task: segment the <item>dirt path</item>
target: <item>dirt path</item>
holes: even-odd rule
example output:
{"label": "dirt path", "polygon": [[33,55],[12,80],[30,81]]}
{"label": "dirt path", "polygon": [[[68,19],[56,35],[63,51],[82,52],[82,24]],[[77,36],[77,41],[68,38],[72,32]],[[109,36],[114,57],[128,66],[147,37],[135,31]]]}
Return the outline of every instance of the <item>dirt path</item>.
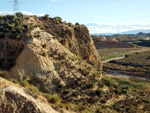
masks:
{"label": "dirt path", "polygon": [[103,61],[101,62],[103,63],[107,63],[113,60],[117,60],[125,58],[126,57],[118,57],[110,59]]}

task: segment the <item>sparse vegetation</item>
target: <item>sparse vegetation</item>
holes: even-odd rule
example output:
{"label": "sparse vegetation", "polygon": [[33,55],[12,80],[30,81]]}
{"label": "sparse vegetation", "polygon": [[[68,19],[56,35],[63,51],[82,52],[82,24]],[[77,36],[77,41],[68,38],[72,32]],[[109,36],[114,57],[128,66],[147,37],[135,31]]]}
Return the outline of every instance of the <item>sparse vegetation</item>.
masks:
{"label": "sparse vegetation", "polygon": [[[123,64],[119,64],[114,62],[104,64],[104,69],[108,70],[112,69],[110,70],[120,70],[120,71],[128,74],[129,73],[134,76],[138,76],[149,77],[150,68],[149,65],[150,65],[149,62],[149,58],[150,52],[143,52],[141,53],[136,54],[138,53],[136,53],[131,55],[127,55],[129,56],[121,60],[117,60],[125,63]],[[126,62],[127,65],[125,65]]]}
{"label": "sparse vegetation", "polygon": [[[91,43],[89,32],[86,27],[81,25],[77,22],[75,26],[70,23],[64,23],[60,17],[50,18],[48,14],[43,17],[37,18],[41,21],[43,25],[35,23],[34,17],[30,18],[19,13],[15,16],[8,16],[0,17],[0,30],[1,28],[0,36],[1,40],[8,36],[13,40],[17,42],[27,40],[31,37],[31,30],[35,27],[42,27],[53,35],[57,39],[59,36],[62,44],[71,50],[70,54],[69,50],[63,50],[63,47],[59,45],[61,47],[59,51],[57,51],[57,46],[51,47],[45,40],[41,43],[40,48],[45,51],[37,52],[42,56],[42,60],[45,57],[52,62],[52,66],[48,67],[54,70],[39,69],[45,66],[39,68],[33,65],[27,66],[30,70],[25,69],[25,75],[21,76],[24,80],[20,81],[13,79],[12,82],[22,85],[25,89],[31,93],[35,94],[37,98],[38,95],[46,97],[43,100],[50,103],[52,107],[59,111],[59,110],[63,109],[70,110],[70,112],[85,113],[108,113],[127,112],[132,113],[141,112],[150,112],[150,99],[149,101],[150,95],[150,81],[136,78],[128,78],[130,79],[111,77],[105,76],[104,73],[101,75],[98,68],[86,62],[85,59],[87,59],[88,54],[86,54],[89,48],[87,44]],[[103,55],[103,59],[107,59],[109,57],[113,57],[118,55],[126,55],[126,58],[119,61],[131,62],[140,64],[145,66],[141,67],[125,66],[121,66],[117,64],[112,63],[104,64],[105,68],[123,70],[134,71],[145,73],[149,73],[149,62],[146,62],[150,59],[149,52],[142,53],[137,53],[140,48],[131,48],[127,48],[125,49],[119,48],[117,49],[108,49],[106,52],[106,49],[99,49],[100,53]],[[9,70],[14,65],[19,53],[22,51],[24,44],[17,43],[16,46],[12,45],[7,45],[1,44],[2,49],[4,45],[9,50],[7,59],[9,63],[5,66],[9,67],[1,67]],[[36,32],[33,36],[38,39],[43,37],[41,32]],[[5,76],[2,70],[0,74],[1,77]],[[81,56],[75,56],[80,54],[84,54],[83,60]],[[71,38],[75,38],[76,42],[72,42]],[[3,58],[1,60],[0,64],[4,64]],[[31,68],[35,67],[35,71]],[[49,26],[53,27],[50,30]],[[74,56],[72,53],[76,53]],[[38,75],[41,74],[42,76]]]}
{"label": "sparse vegetation", "polygon": [[[22,35],[26,32],[28,32],[32,29],[32,25],[28,24],[26,24],[24,20],[27,18],[20,12],[19,12],[14,16],[9,15],[5,16],[0,16],[0,22],[1,20],[0,25],[1,34],[0,32],[0,38],[4,38],[5,36],[5,34],[9,34],[9,38],[16,39],[20,39]],[[29,35],[27,35],[27,38],[29,38]]]}

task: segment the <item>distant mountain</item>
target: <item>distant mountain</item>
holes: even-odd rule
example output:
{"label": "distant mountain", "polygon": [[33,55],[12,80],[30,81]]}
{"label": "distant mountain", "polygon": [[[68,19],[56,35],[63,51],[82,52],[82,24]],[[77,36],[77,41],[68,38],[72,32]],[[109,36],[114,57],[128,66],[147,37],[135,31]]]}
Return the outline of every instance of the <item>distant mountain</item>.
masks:
{"label": "distant mountain", "polygon": [[116,33],[91,33],[91,35],[114,35]]}
{"label": "distant mountain", "polygon": [[140,32],[146,33],[150,33],[150,29],[146,29],[144,30],[134,30],[122,32],[119,34],[136,34]]}
{"label": "distant mountain", "polygon": [[[150,33],[150,29],[146,29],[144,30],[134,30],[122,32],[119,34],[136,34],[140,32],[146,33]],[[117,33],[115,33],[91,33],[91,35],[113,35]]]}

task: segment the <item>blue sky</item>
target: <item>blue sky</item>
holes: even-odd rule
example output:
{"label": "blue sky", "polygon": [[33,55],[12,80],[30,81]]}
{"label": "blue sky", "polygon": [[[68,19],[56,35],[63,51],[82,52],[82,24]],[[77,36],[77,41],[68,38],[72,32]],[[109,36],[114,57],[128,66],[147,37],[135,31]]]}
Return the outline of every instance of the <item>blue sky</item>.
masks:
{"label": "blue sky", "polygon": [[[49,14],[51,17],[60,16],[64,21],[71,22],[74,24],[77,22],[87,25],[91,33],[104,33],[108,32],[110,33],[114,33],[118,32],[118,28],[120,32],[124,31],[140,29],[150,29],[150,12],[149,14],[150,8],[150,0],[18,0],[19,2],[19,11],[22,11],[27,14],[36,14],[40,15]],[[11,14],[13,10],[13,0],[0,0],[0,14]]]}

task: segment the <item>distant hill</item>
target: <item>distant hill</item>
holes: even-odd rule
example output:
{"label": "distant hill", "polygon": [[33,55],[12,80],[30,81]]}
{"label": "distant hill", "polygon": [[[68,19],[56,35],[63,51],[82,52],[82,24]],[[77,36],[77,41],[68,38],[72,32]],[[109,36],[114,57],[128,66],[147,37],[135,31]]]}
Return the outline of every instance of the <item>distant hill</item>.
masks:
{"label": "distant hill", "polygon": [[136,34],[140,32],[146,33],[150,33],[150,29],[147,29],[143,30],[133,30],[129,31],[121,32],[121,34]]}
{"label": "distant hill", "polygon": [[[136,34],[140,32],[146,33],[150,33],[150,29],[146,29],[144,30],[134,30],[122,32],[119,34]],[[117,33],[115,33],[91,33],[91,35],[113,35]]]}
{"label": "distant hill", "polygon": [[91,33],[91,35],[114,35],[116,33]]}

